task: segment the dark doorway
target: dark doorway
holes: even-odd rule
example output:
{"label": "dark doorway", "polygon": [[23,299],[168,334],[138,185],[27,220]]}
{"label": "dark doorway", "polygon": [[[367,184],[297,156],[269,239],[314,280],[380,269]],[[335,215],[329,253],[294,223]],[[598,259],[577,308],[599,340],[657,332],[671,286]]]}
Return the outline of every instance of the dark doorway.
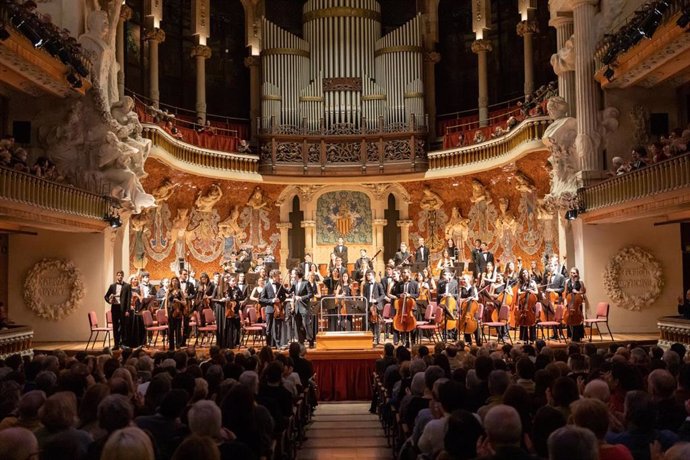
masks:
{"label": "dark doorway", "polygon": [[[289,220],[292,226],[292,228],[288,230],[289,252],[289,259],[300,261],[304,257],[305,245],[305,231],[301,224],[305,215],[300,209],[300,200],[297,195],[293,198],[292,205],[292,210],[289,214]],[[286,265],[289,267],[293,266],[290,262]]]}
{"label": "dark doorway", "polygon": [[399,220],[399,212],[397,209],[395,196],[391,193],[388,198],[388,205],[384,215],[387,222],[384,228],[384,260],[387,264],[387,261],[393,258],[400,245],[400,229],[397,225],[397,221]]}

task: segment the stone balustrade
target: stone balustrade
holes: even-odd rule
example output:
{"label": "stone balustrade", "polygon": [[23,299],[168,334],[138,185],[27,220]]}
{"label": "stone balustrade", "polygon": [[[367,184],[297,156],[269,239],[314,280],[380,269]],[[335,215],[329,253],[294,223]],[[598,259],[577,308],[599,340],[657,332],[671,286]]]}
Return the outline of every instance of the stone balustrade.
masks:
{"label": "stone balustrade", "polygon": [[477,144],[440,151],[428,153],[429,170],[437,170],[497,160],[509,154],[518,147],[530,141],[540,141],[551,120],[547,117],[533,117],[525,120],[515,127],[507,134],[498,138]]}
{"label": "stone balustrade", "polygon": [[7,168],[0,168],[0,201],[3,200],[79,217],[95,219],[101,221],[108,212],[110,207],[110,201],[107,196],[97,194],[76,188],[72,186],[43,179],[32,175]]}
{"label": "stone balustrade", "polygon": [[657,345],[666,350],[668,350],[673,343],[680,343],[690,348],[690,320],[677,316],[668,316],[659,318],[657,323],[660,335]]}
{"label": "stone balustrade", "polygon": [[581,207],[588,212],[607,207],[613,206],[667,192],[673,192],[683,188],[690,187],[690,152],[646,167],[638,170],[611,178],[592,186],[581,189],[578,194]]}

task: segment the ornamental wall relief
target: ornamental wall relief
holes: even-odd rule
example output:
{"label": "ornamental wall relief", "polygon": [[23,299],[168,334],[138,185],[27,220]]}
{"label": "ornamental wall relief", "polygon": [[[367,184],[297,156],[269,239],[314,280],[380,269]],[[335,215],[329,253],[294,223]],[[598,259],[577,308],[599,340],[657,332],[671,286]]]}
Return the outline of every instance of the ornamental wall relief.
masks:
{"label": "ornamental wall relief", "polygon": [[72,261],[60,259],[43,259],[30,269],[24,283],[24,300],[27,307],[39,317],[55,321],[65,318],[78,309],[85,292],[84,282],[80,272]]}
{"label": "ornamental wall relief", "polygon": [[610,260],[603,274],[604,280],[604,286],[608,296],[619,307],[635,311],[639,311],[642,307],[653,304],[658,298],[662,291],[664,283],[662,267],[652,254],[637,246],[631,246],[620,249]]}

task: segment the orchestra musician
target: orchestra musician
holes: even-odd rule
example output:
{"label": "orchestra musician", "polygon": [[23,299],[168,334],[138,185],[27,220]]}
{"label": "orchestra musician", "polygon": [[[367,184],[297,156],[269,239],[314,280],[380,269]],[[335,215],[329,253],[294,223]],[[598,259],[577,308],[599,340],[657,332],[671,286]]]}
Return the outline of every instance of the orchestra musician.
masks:
{"label": "orchestra musician", "polygon": [[444,248],[441,257],[437,263],[436,269],[442,273],[448,268],[452,268],[454,265],[454,259],[451,257],[449,248]]}
{"label": "orchestra musician", "polygon": [[310,253],[306,253],[304,257],[304,262],[300,263],[299,267],[305,275],[303,276],[308,276],[306,275],[313,271],[318,271],[318,267],[312,261],[312,256]]}
{"label": "orchestra musician", "polygon": [[[478,302],[478,292],[474,284],[474,278],[468,274],[463,276],[462,275],[460,289],[458,295],[458,308],[461,308],[462,302],[466,300],[473,300]],[[474,336],[477,346],[481,346],[480,332],[479,327],[474,332]],[[472,334],[464,333],[464,339],[465,343],[471,346],[472,344]],[[481,319],[476,316],[475,317],[476,320]],[[475,315],[479,314],[478,310]]]}
{"label": "orchestra musician", "polygon": [[489,261],[490,262],[495,265],[494,256],[489,250],[486,242],[480,242],[480,252],[478,255],[476,269],[478,273],[484,272]]}
{"label": "orchestra musician", "polygon": [[425,282],[427,282],[431,291],[435,291],[437,286],[436,280],[434,278],[431,273],[429,268],[425,267],[422,271],[423,277]]}
{"label": "orchestra musician", "polygon": [[[415,303],[419,295],[419,288],[417,282],[412,277],[410,268],[404,268],[400,277],[395,283],[391,291],[392,297],[394,298],[402,298],[406,296],[415,300]],[[406,347],[410,348],[410,334],[406,332],[402,332],[402,338]],[[394,328],[393,335],[394,345],[397,345],[401,337],[400,332]],[[395,316],[395,308],[392,308],[392,315]],[[394,279],[396,278],[395,274],[400,272],[394,271]],[[403,248],[404,242],[401,246],[401,251]]]}
{"label": "orchestra musician", "polygon": [[111,305],[112,325],[115,345],[113,349],[118,350],[125,341],[128,332],[125,326],[125,315],[130,307],[131,301],[131,287],[128,283],[124,282],[124,271],[120,270],[116,273],[115,282],[110,285],[104,296],[106,302]]}
{"label": "orchestra musician", "polygon": [[264,278],[258,278],[257,283],[253,288],[249,298],[250,301],[256,304],[259,304],[260,295],[264,288],[266,283]]}
{"label": "orchestra musician", "polygon": [[184,311],[184,307],[187,300],[186,295],[182,289],[180,284],[180,280],[177,276],[173,276],[170,280],[170,285],[165,300],[165,306],[168,316],[168,336],[169,350],[172,351],[179,347],[182,343],[183,336],[182,331]]}
{"label": "orchestra musician", "polygon": [[[531,278],[528,269],[524,268],[519,272],[518,283],[518,298],[522,294],[528,294],[531,296],[538,296],[538,288],[536,283]],[[520,327],[520,340],[524,341],[528,343],[536,340],[536,323],[530,326],[522,325]],[[524,308],[530,308],[528,300],[526,298]]]}
{"label": "orchestra musician", "polygon": [[209,276],[206,272],[202,272],[200,276],[193,303],[192,310],[198,313],[200,320],[204,319],[202,313],[204,309],[210,307],[210,303],[215,285],[210,281]]}
{"label": "orchestra musician", "polygon": [[156,296],[157,292],[155,287],[150,283],[150,274],[147,272],[141,272],[141,280],[140,287],[142,302],[142,308],[149,309],[156,300]]}
{"label": "orchestra musician", "polygon": [[504,280],[513,285],[516,280],[518,280],[518,273],[516,270],[514,261],[509,261],[506,265],[503,275]]}
{"label": "orchestra musician", "polygon": [[408,250],[406,242],[401,242],[399,251],[395,253],[394,258],[394,263],[396,267],[400,267],[407,266],[411,265],[411,255]]}
{"label": "orchestra musician", "polygon": [[327,269],[327,273],[331,273],[336,267],[337,258],[338,258],[336,254],[334,252],[330,254],[330,258]]}
{"label": "orchestra musician", "polygon": [[307,316],[310,316],[310,302],[314,294],[311,284],[304,279],[304,275],[301,269],[294,269],[292,272],[295,279],[287,294],[292,296],[292,315],[294,319],[297,336],[299,343],[303,345],[307,337],[306,325],[308,324]]}
{"label": "orchestra musician", "polygon": [[429,303],[432,289],[428,279],[424,275],[424,271],[420,272],[417,272],[413,277],[417,283],[419,290],[419,295],[417,299],[417,307],[415,311],[415,316],[418,321],[422,321]]}
{"label": "orchestra musician", "polygon": [[355,280],[361,283],[365,282],[364,281],[365,275],[367,271],[373,269],[372,263],[371,259],[367,255],[366,249],[360,249],[360,257],[356,260],[354,268],[355,271],[354,276]]}
{"label": "orchestra musician", "polygon": [[310,285],[313,294],[309,304],[309,311],[306,317],[306,322],[305,326],[306,330],[306,339],[308,340],[310,348],[314,348],[314,343],[317,333],[318,324],[319,304],[321,298],[321,294],[319,285],[322,281],[321,275],[315,270],[308,272],[307,281]]}
{"label": "orchestra musician", "polygon": [[541,270],[538,269],[538,265],[536,260],[532,260],[530,264],[530,275],[533,280],[539,285],[543,284],[545,283],[545,279],[544,274]]}
{"label": "orchestra musician", "polygon": [[448,238],[447,241],[445,250],[447,251],[448,255],[452,262],[452,266],[454,266],[460,258],[460,251],[453,238]]}
{"label": "orchestra musician", "polygon": [[[565,278],[559,273],[552,273],[550,268],[547,268],[543,278],[544,285],[546,285],[542,297],[542,304],[550,314],[554,314],[556,306],[551,303],[552,292],[559,298],[561,298],[565,289]],[[551,339],[558,339],[558,331],[557,327],[554,327]]]}
{"label": "orchestra musician", "polygon": [[473,248],[471,252],[471,259],[474,265],[473,275],[476,279],[483,270],[480,270],[480,260],[482,251],[481,246],[482,242],[481,239],[475,239]]}
{"label": "orchestra musician", "polygon": [[275,347],[282,347],[282,327],[285,319],[280,319],[276,320],[274,317],[276,305],[281,309],[285,296],[285,291],[281,283],[281,274],[279,270],[273,269],[270,273],[270,279],[266,284],[260,295],[259,302],[265,309],[267,327],[266,332],[266,337],[267,345]]}
{"label": "orchestra musician", "polygon": [[[181,269],[179,280],[181,289],[184,294],[185,299],[186,302],[190,302],[195,296],[195,288],[194,284],[190,281],[189,277],[189,273],[187,269]],[[181,346],[186,346],[186,341],[191,332],[190,323],[190,319],[189,315],[184,314],[183,317],[183,333],[182,337]]]}
{"label": "orchestra musician", "polygon": [[[586,293],[586,288],[583,281],[580,280],[579,269],[573,266],[570,270],[570,276],[566,282],[565,287],[565,292],[566,296],[569,294],[580,294],[584,297]],[[584,324],[577,325],[574,325],[568,328],[568,332],[573,342],[580,342],[584,336]],[[578,308],[583,309],[584,303]]]}
{"label": "orchestra musician", "polygon": [[[223,347],[227,340],[226,321],[225,322],[226,310],[225,293],[227,290],[226,276],[218,274],[217,281],[215,281],[211,296],[211,304],[212,304],[216,321],[216,344]],[[214,274],[214,280],[217,278]]]}
{"label": "orchestra musician", "polygon": [[227,277],[226,288],[224,295],[224,299],[226,303],[225,317],[216,320],[225,322],[226,334],[225,333],[226,342],[220,346],[231,349],[240,345],[241,325],[239,311],[242,306],[242,301],[247,297],[242,297],[242,293],[237,285],[237,278],[234,274]]}
{"label": "orchestra musician", "polygon": [[[442,279],[439,280],[437,294],[439,306],[443,306],[441,304],[442,299],[448,297],[453,297],[457,302],[458,296],[458,283],[454,276],[453,272],[450,270],[444,270],[442,273]],[[447,337],[448,332],[444,324],[442,331],[443,340],[451,339],[455,339],[455,337]],[[451,313],[444,306],[444,317],[446,322],[450,319]],[[450,331],[452,336],[452,334],[458,330]]]}
{"label": "orchestra musician", "polygon": [[335,293],[340,281],[340,271],[336,268],[330,271],[330,276],[325,277],[323,281],[324,285],[327,289],[327,295],[323,302],[328,316],[328,331],[334,331],[338,330],[338,321],[335,300]]}
{"label": "orchestra musician", "polygon": [[141,290],[141,286],[137,275],[131,275],[129,279],[129,283],[131,287],[132,296],[129,311],[129,334],[127,345],[133,348],[145,345],[146,340],[146,333],[141,314],[142,306],[143,304]]}
{"label": "orchestra musician", "polygon": [[336,256],[336,258],[341,258],[342,264],[346,266],[348,261],[348,248],[344,245],[344,241],[343,237],[338,237],[338,244],[334,247],[333,252]]}
{"label": "orchestra musician", "polygon": [[424,242],[425,244],[424,238],[420,237],[419,236],[418,241],[417,248],[415,252],[415,263],[421,264],[425,267],[429,266],[429,256],[430,256],[428,248],[425,247]]}
{"label": "orchestra musician", "polygon": [[[379,325],[383,310],[385,299],[385,292],[382,284],[376,281],[374,270],[368,270],[366,273],[366,282],[362,288],[362,296],[366,298],[369,309],[370,320],[370,326],[372,330],[374,338],[374,345],[379,345],[380,335]],[[376,309],[376,314],[372,315],[372,309]]]}
{"label": "orchestra musician", "polygon": [[352,308],[352,299],[342,299],[345,297],[352,297],[353,293],[349,275],[347,272],[342,272],[340,279],[335,290],[335,297],[340,320],[339,325],[340,330],[345,331],[352,331],[352,316],[350,315]]}

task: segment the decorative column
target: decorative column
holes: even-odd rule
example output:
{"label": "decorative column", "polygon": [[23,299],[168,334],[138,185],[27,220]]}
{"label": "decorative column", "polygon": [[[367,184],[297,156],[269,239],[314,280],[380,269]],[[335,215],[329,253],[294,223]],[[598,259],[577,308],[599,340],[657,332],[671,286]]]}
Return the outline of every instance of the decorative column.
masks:
{"label": "decorative column", "polygon": [[289,255],[289,238],[288,231],[292,228],[292,224],[289,222],[279,222],[276,226],[280,231],[280,249],[279,253],[280,261],[280,269],[283,273],[287,272],[287,259]]}
{"label": "decorative column", "polygon": [[158,50],[159,44],[165,42],[165,32],[161,29],[156,27],[147,31],[144,39],[149,42],[149,98],[151,99],[153,107],[158,107],[160,98],[159,83],[159,69]]}
{"label": "decorative column", "polygon": [[261,115],[260,109],[261,107],[261,65],[261,60],[260,56],[249,56],[244,59],[244,65],[249,68],[250,72],[250,137],[253,138],[258,134],[258,128],[257,121]]}
{"label": "decorative column", "polygon": [[573,10],[574,28],[575,72],[575,87],[577,114],[577,134],[576,143],[577,155],[580,160],[580,168],[586,181],[589,176],[588,172],[601,171],[603,165],[599,150],[601,143],[600,135],[597,131],[597,117],[598,113],[597,94],[598,90],[596,82],[593,77],[595,70],[594,52],[596,44],[596,17],[598,0],[569,0]]}
{"label": "decorative column", "polygon": [[301,227],[305,229],[305,254],[312,254],[312,258],[314,261],[314,254],[315,240],[314,242],[316,222],[313,220],[306,220],[301,222]]}
{"label": "decorative column", "polygon": [[573,40],[574,27],[572,13],[558,12],[553,12],[548,25],[555,28],[557,32],[557,53],[552,55],[551,62],[554,72],[558,77],[558,86],[559,96],[563,97],[569,104],[569,111],[568,116],[572,117],[576,117],[575,96],[575,72]]}
{"label": "decorative column", "polygon": [[202,123],[206,123],[206,93],[205,70],[205,61],[210,58],[212,53],[211,48],[205,45],[196,44],[192,49],[191,57],[196,59],[196,70],[197,74],[196,79],[196,106],[197,118],[201,118]]}
{"label": "decorative column", "polygon": [[[425,25],[423,40],[424,46],[424,94],[425,112],[428,118],[428,138],[431,140],[436,138],[436,103],[435,80],[435,65],[440,62],[441,56],[436,50],[436,46],[438,42],[438,0],[425,0],[422,9],[424,13]],[[417,123],[422,123],[422,120],[417,120]]]}
{"label": "decorative column", "polygon": [[413,221],[411,220],[399,220],[396,222],[397,226],[401,229],[401,243],[405,243],[409,246],[409,228],[413,225]]}
{"label": "decorative column", "polygon": [[516,27],[517,35],[523,38],[524,42],[524,92],[525,96],[532,94],[534,91],[534,68],[533,45],[533,35],[539,32],[538,24],[536,20],[532,19],[529,19],[519,22]]}
{"label": "decorative column", "polygon": [[483,127],[488,125],[489,110],[488,107],[488,81],[487,58],[487,53],[492,51],[492,46],[490,41],[485,39],[478,39],[473,42],[471,46],[472,52],[478,55],[478,97],[479,119],[479,124]]}
{"label": "decorative column", "polygon": [[374,245],[376,252],[381,251],[380,255],[376,259],[374,268],[377,273],[379,272],[383,273],[385,269],[385,265],[386,261],[383,255],[385,247],[384,242],[384,235],[383,237],[384,228],[387,223],[387,219],[373,219],[374,233]]}
{"label": "decorative column", "polygon": [[116,57],[118,65],[117,81],[118,85],[118,93],[120,101],[125,96],[125,77],[124,73],[125,63],[124,55],[125,45],[124,28],[125,22],[131,19],[132,15],[132,9],[125,4],[123,4],[120,11],[120,17],[117,25],[116,38]]}

